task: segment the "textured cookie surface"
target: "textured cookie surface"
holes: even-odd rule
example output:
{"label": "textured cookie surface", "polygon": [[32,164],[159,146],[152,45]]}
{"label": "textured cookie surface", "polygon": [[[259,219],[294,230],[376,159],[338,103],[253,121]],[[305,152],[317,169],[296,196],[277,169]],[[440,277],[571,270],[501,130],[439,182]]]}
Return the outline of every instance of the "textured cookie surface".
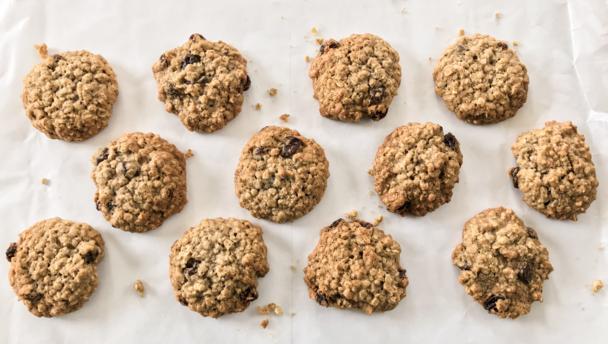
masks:
{"label": "textured cookie surface", "polygon": [[526,204],[550,218],[576,220],[578,215],[584,213],[596,197],[598,184],[595,168],[590,151],[583,136],[577,132],[577,128],[570,122],[560,122],[550,121],[541,129],[535,129],[520,135],[512,147],[512,152],[516,160],[516,166],[510,170],[513,186],[521,191]]}
{"label": "textured cookie surface", "polygon": [[444,134],[442,127],[432,123],[412,123],[396,129],[388,135],[378,150],[370,174],[374,179],[375,190],[389,211],[403,215],[408,214],[421,216],[450,201],[454,185],[458,182],[460,167],[463,161],[458,142],[454,135],[450,133]]}
{"label": "textured cookie surface", "polygon": [[247,62],[235,48],[221,41],[215,42],[209,41],[199,34],[193,34],[186,43],[179,47],[165,52],[153,66],[153,73],[157,83],[159,99],[164,103],[167,111],[176,114],[187,129],[199,132],[213,132],[222,128],[231,120],[240,113],[244,97],[243,92],[249,89],[251,81],[246,71]]}
{"label": "textured cookie surface", "polygon": [[280,127],[270,126],[264,128],[254,135],[244,147],[235,174],[235,190],[241,206],[250,211],[253,216],[281,223],[295,219],[308,213],[321,199],[325,191],[329,174],[329,165],[322,148],[314,140],[303,137],[297,131]]}
{"label": "textured cookie surface", "polygon": [[401,68],[399,64],[399,54],[386,42],[377,36],[369,34],[355,34],[343,39],[338,42],[332,39],[324,41],[318,54],[311,63],[309,74],[313,84],[314,98],[319,101],[321,115],[330,118],[343,121],[359,121],[362,117],[367,117],[377,121],[383,119],[386,115],[393,98],[397,93],[401,78]]}
{"label": "textured cookie surface", "polygon": [[46,44],[37,47],[42,61],[31,70],[25,78],[22,96],[22,100],[26,114],[34,127],[45,134],[50,138],[68,141],[81,141],[93,136],[106,127],[111,116],[113,106],[118,95],[118,87],[115,75],[111,67],[103,57],[86,51],[72,51],[48,56]]}
{"label": "textured cookie surface", "polygon": [[263,241],[261,228],[247,221],[229,218],[206,219],[190,229],[172,245],[170,257],[170,279],[176,296],[179,302],[204,316],[217,317],[228,313],[241,312],[258,297],[257,286],[257,278],[264,277],[269,270],[267,259],[267,250]]}
{"label": "textured cookie surface", "polygon": [[447,48],[438,62],[433,72],[436,94],[441,97],[449,110],[455,113],[457,117],[471,124],[487,124],[499,122],[514,116],[526,101],[529,81],[526,68],[507,44],[490,36],[477,34],[458,38],[456,43]]}
{"label": "textured cookie surface", "polygon": [[187,202],[186,191],[186,164],[184,155],[172,144],[153,133],[129,133],[112,142],[107,146],[98,150],[92,158],[93,167],[92,178],[97,188],[94,199],[97,209],[102,212],[103,216],[114,227],[133,232],[144,232],[158,227],[170,216],[181,211]]}
{"label": "textured cookie surface", "polygon": [[20,234],[18,242],[11,244],[6,252],[6,256],[10,263],[9,276],[9,281],[19,300],[23,302],[31,313],[37,316],[52,317],[68,313],[79,309],[89,298],[98,285],[97,265],[104,256],[104,242],[100,234],[87,224],[74,222],[57,218],[53,218],[38,222]]}
{"label": "textured cookie surface", "polygon": [[541,244],[535,231],[524,224],[512,210],[500,207],[486,210],[478,214],[465,223],[461,243],[457,245],[452,254],[453,263],[461,270],[458,279],[468,293],[489,312],[503,318],[516,318],[529,312],[533,301],[542,301],[543,284],[552,270],[547,249]]}
{"label": "textured cookie surface", "polygon": [[406,289],[408,282],[405,269],[401,268],[399,261],[401,249],[398,243],[380,229],[368,223],[356,220],[350,221],[339,219],[322,230],[319,242],[308,258],[308,264],[304,271],[304,278],[309,290],[309,297],[325,307],[330,306],[340,308],[357,308],[369,314],[374,312],[392,310],[406,295]]}

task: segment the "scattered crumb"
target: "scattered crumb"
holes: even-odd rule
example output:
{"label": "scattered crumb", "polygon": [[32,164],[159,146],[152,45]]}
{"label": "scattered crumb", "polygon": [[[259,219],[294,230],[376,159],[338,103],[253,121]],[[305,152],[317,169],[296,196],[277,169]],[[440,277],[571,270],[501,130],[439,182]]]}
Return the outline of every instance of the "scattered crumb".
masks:
{"label": "scattered crumb", "polygon": [[194,156],[193,151],[190,149],[188,149],[185,154],[185,158],[188,159]]}
{"label": "scattered crumb", "polygon": [[46,178],[42,178],[41,181],[42,184],[48,186],[50,184],[50,180]]}
{"label": "scattered crumb", "polygon": [[266,329],[267,328],[269,324],[269,320],[267,319],[265,319],[260,322],[260,327],[264,329]]}
{"label": "scattered crumb", "polygon": [[305,57],[304,56],[305,62],[310,63],[311,59],[311,57],[307,55]]}
{"label": "scattered crumb", "polygon": [[512,41],[513,46],[515,46],[516,47],[520,45],[519,41],[514,41],[516,40]]}
{"label": "scattered crumb", "polygon": [[459,36],[464,36],[465,34],[464,28],[463,30],[462,27],[459,31]]}
{"label": "scattered crumb", "polygon": [[261,103],[257,103],[254,105],[254,109],[257,111],[260,111],[262,107],[262,104]]}
{"label": "scattered crumb", "polygon": [[297,314],[295,312],[291,312],[289,315],[292,317],[293,317]]}
{"label": "scattered crumb", "polygon": [[358,211],[356,210],[351,210],[350,212],[346,213],[346,217],[350,219],[356,219],[358,216]]}
{"label": "scattered crumb", "polygon": [[275,88],[271,88],[267,90],[268,95],[272,97],[276,96],[278,92],[279,91]]}
{"label": "scattered crumb", "polygon": [[144,295],[145,290],[143,282],[140,280],[136,280],[133,285],[133,288],[137,294],[141,297],[145,296]]}
{"label": "scattered crumb", "polygon": [[316,38],[315,40],[318,45],[321,45],[322,44],[324,40],[321,38]]}
{"label": "scattered crumb", "polygon": [[599,292],[604,286],[604,284],[602,280],[594,280],[592,284],[592,291],[594,294]]}
{"label": "scattered crumb", "polygon": [[311,30],[312,35],[317,36],[319,33],[318,29],[316,27],[312,27]]}
{"label": "scattered crumb", "polygon": [[372,190],[369,191],[369,196],[374,196],[375,192]]}
{"label": "scattered crumb", "polygon": [[290,115],[288,114],[283,114],[279,116],[280,120],[284,122],[288,122]]}
{"label": "scattered crumb", "polygon": [[495,19],[498,20],[502,18],[502,13],[500,12],[496,12],[495,15]]}
{"label": "scattered crumb", "polygon": [[274,303],[269,303],[268,305],[264,306],[260,306],[256,307],[258,314],[263,315],[267,315],[273,313],[278,316],[282,316],[284,312],[282,308],[278,305]]}
{"label": "scattered crumb", "polygon": [[407,14],[408,12],[405,7],[401,9],[400,12],[402,14]]}
{"label": "scattered crumb", "polygon": [[292,272],[296,272],[297,271],[297,267],[294,265],[290,265],[290,269]]}
{"label": "scattered crumb", "polygon": [[428,57],[428,61],[431,62],[432,62],[432,57]]}
{"label": "scattered crumb", "polygon": [[383,217],[384,216],[380,215],[379,216],[375,218],[372,224],[375,226],[379,225],[383,220]]}

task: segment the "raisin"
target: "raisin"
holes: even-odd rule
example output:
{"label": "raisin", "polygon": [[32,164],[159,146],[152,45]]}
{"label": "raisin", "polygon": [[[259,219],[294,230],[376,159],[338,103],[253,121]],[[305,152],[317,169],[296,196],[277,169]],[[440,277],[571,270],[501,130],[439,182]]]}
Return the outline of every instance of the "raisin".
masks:
{"label": "raisin", "polygon": [[506,50],[508,47],[508,45],[504,42],[499,42],[498,45],[498,47],[502,49],[502,50]]}
{"label": "raisin", "polygon": [[283,146],[280,153],[281,157],[286,158],[288,158],[292,156],[302,149],[304,145],[303,141],[296,137],[291,136],[289,137],[288,138],[287,143]]}
{"label": "raisin", "polygon": [[190,276],[197,272],[198,266],[201,262],[202,261],[193,258],[189,258],[185,266],[182,271],[188,276]]}
{"label": "raisin", "polygon": [[210,80],[209,79],[207,76],[207,75],[204,74],[200,76],[193,82],[197,84],[203,85],[207,84]]}
{"label": "raisin", "polygon": [[99,154],[96,160],[96,164],[98,165],[103,161],[108,159],[109,155],[109,150],[107,147],[103,149],[100,155]]}
{"label": "raisin", "polygon": [[412,204],[409,200],[407,201],[406,201],[396,210],[397,212],[398,213],[402,215],[410,212]]}
{"label": "raisin", "polygon": [[17,248],[17,245],[14,241],[13,243],[11,243],[6,251],[6,257],[9,262],[13,259],[12,258],[16,255]]}
{"label": "raisin", "polygon": [[448,132],[448,133],[444,135],[443,141],[446,146],[453,150],[457,148],[459,144],[458,141],[454,135],[450,132]]}
{"label": "raisin", "polygon": [[90,264],[94,262],[98,256],[99,252],[96,250],[93,251],[88,251],[83,257],[84,260],[86,264]]}
{"label": "raisin", "polygon": [[160,65],[161,63],[162,68],[167,68],[169,66],[169,62],[165,54],[162,54],[159,59]]}
{"label": "raisin", "polygon": [[316,302],[324,306],[327,306],[328,304],[327,299],[324,295],[320,293],[316,293]]}
{"label": "raisin", "polygon": [[526,227],[527,231],[529,237],[534,239],[538,239],[538,236],[536,232],[533,228],[529,227]]}
{"label": "raisin", "polygon": [[96,210],[99,211],[101,210],[101,206],[99,202],[100,201],[97,201],[95,202]]}
{"label": "raisin", "polygon": [[374,226],[372,224],[365,221],[357,220],[357,221],[361,226],[365,228],[370,228]]}
{"label": "raisin", "polygon": [[169,85],[165,92],[170,97],[177,98],[181,98],[185,95],[178,89],[174,87],[176,86],[170,85]]}
{"label": "raisin", "polygon": [[477,55],[473,55],[472,58],[475,62],[476,61],[478,60],[478,56]]}
{"label": "raisin", "polygon": [[33,304],[37,304],[43,297],[43,294],[35,292],[28,294],[26,298]]}
{"label": "raisin", "polygon": [[329,40],[325,42],[320,46],[320,52],[321,54],[325,53],[328,49],[331,49],[339,47],[340,45],[337,41],[333,40]]}
{"label": "raisin", "polygon": [[185,57],[182,61],[181,65],[181,69],[184,69],[187,65],[200,62],[201,61],[201,57],[198,55],[189,54],[185,56]]}
{"label": "raisin", "polygon": [[517,189],[518,189],[518,173],[520,170],[520,168],[519,167],[515,167],[510,170],[510,174],[512,181],[513,187]]}
{"label": "raisin", "polygon": [[402,278],[406,277],[406,269],[400,268],[398,271],[399,277]]}
{"label": "raisin", "polygon": [[527,285],[529,285],[533,278],[533,266],[530,264],[526,264],[518,273],[517,275],[518,279]]}
{"label": "raisin", "polygon": [[189,38],[190,40],[194,40],[199,39],[206,40],[206,38],[202,35],[198,33],[196,33],[192,34]]}
{"label": "raisin", "polygon": [[243,91],[247,91],[250,88],[251,84],[251,80],[248,74],[246,77],[246,79],[243,85]]}
{"label": "raisin", "polygon": [[383,110],[379,110],[368,113],[368,116],[374,121],[378,121],[382,119],[387,116],[388,110],[389,109],[385,109]]}
{"label": "raisin", "polygon": [[551,203],[552,193],[550,188],[547,188],[547,200],[542,204],[546,207]]}
{"label": "raisin", "polygon": [[240,294],[240,299],[244,301],[253,301],[257,299],[258,297],[257,291],[255,289],[248,287],[247,288],[243,290]]}
{"label": "raisin", "polygon": [[377,86],[377,87],[370,89],[369,94],[370,92],[370,98],[371,96],[370,103],[371,105],[375,105],[380,104],[383,100],[385,96],[385,87],[383,86]]}
{"label": "raisin", "polygon": [[182,297],[179,297],[178,299],[179,303],[185,306],[188,306],[188,303],[186,299]]}
{"label": "raisin", "polygon": [[266,154],[269,150],[269,148],[268,147],[260,146],[261,147],[257,147],[253,150],[253,154],[256,155],[261,155]]}
{"label": "raisin", "polygon": [[505,298],[501,296],[491,295],[483,304],[484,309],[488,311],[497,310],[496,305],[498,301],[503,299]]}
{"label": "raisin", "polygon": [[114,210],[114,205],[110,200],[109,202],[107,202],[106,207],[110,213],[111,212],[112,212],[113,208]]}
{"label": "raisin", "polygon": [[332,222],[330,226],[329,227],[329,228],[333,228],[337,227],[340,223],[344,221],[342,218],[340,218]]}

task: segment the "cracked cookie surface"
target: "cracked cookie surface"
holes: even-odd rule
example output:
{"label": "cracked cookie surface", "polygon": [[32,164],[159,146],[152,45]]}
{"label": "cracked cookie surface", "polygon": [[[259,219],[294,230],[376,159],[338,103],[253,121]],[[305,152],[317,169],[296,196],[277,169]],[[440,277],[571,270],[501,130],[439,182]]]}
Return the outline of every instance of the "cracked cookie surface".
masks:
{"label": "cracked cookie surface", "polygon": [[267,259],[267,249],[264,243],[260,227],[244,220],[229,218],[206,219],[190,229],[172,245],[170,257],[170,278],[176,297],[180,303],[203,315],[216,318],[225,314],[243,311],[253,301],[257,299],[257,278],[264,277],[269,270]]}
{"label": "cracked cookie surface", "polygon": [[314,140],[303,137],[299,132],[287,128],[272,126],[268,126],[256,133],[243,148],[235,174],[235,190],[241,206],[249,211],[253,216],[280,223],[293,220],[310,212],[321,199],[325,191],[329,174],[329,164],[325,156],[324,151]]}
{"label": "cracked cookie surface", "polygon": [[68,141],[82,141],[95,135],[107,126],[112,113],[112,108],[118,96],[118,87],[115,74],[110,66],[103,57],[83,50],[64,52],[53,55],[48,55],[47,46],[43,44],[37,47],[41,62],[32,69],[25,78],[22,95],[22,100],[25,111],[33,126],[50,138]]}
{"label": "cracked cookie surface", "polygon": [[94,199],[97,208],[112,226],[129,232],[143,232],[157,228],[170,216],[181,211],[187,202],[186,189],[186,163],[184,155],[172,144],[154,133],[136,133],[126,134],[97,151],[92,158],[93,168],[91,176],[97,188]]}
{"label": "cracked cookie surface", "polygon": [[221,41],[214,42],[206,40],[201,34],[193,34],[186,43],[181,46],[163,53],[159,59],[152,67],[158,90],[158,97],[165,105],[166,111],[176,114],[188,130],[204,133],[210,133],[222,128],[240,113],[244,97],[244,91],[249,89],[251,82],[246,70],[247,61],[235,48]]}
{"label": "cracked cookie surface", "polygon": [[386,137],[383,143],[378,150],[370,174],[374,179],[374,187],[376,192],[389,211],[403,215],[408,214],[421,216],[450,201],[454,185],[458,182],[460,169],[463,159],[458,142],[454,135],[450,133],[444,134],[442,126],[432,123],[411,123],[396,129]]}
{"label": "cracked cookie surface", "polygon": [[458,279],[468,293],[489,312],[503,318],[516,318],[529,312],[533,301],[542,301],[543,284],[553,269],[547,249],[541,244],[535,231],[524,224],[511,209],[501,207],[484,210],[466,222],[462,234],[462,242],[456,246],[452,254],[452,262],[461,270]]}
{"label": "cracked cookie surface", "polygon": [[512,153],[516,160],[516,166],[510,170],[513,186],[522,192],[524,202],[530,206],[548,217],[563,220],[576,220],[578,215],[584,213],[595,199],[599,183],[596,176],[595,166],[589,148],[585,142],[584,136],[578,133],[577,128],[570,122],[562,122],[550,121],[545,123],[544,128],[531,130],[520,135],[512,147]]}
{"label": "cracked cookie surface", "polygon": [[52,218],[38,222],[21,233],[18,242],[11,244],[6,252],[6,256],[10,263],[9,274],[9,282],[18,298],[28,309],[31,313],[39,317],[55,317],[77,310],[87,301],[98,285],[97,265],[102,259],[104,255],[104,242],[100,234],[89,225],[70,221],[59,218]]}
{"label": "cracked cookie surface", "polygon": [[476,34],[459,38],[456,43],[447,48],[435,67],[433,73],[436,94],[442,98],[446,106],[459,118],[471,124],[489,124],[499,122],[514,116],[526,101],[529,81],[526,67],[520,61],[515,52],[510,49],[506,43],[487,35]]}
{"label": "cracked cookie surface", "polygon": [[355,34],[338,41],[331,39],[323,41],[319,53],[313,60],[308,72],[313,84],[314,98],[318,100],[321,115],[330,118],[342,121],[357,122],[366,117],[376,121],[383,119],[386,115],[390,105],[400,85],[401,77],[401,68],[399,62],[399,54],[386,41],[372,34]]}
{"label": "cracked cookie surface", "polygon": [[399,243],[379,228],[369,223],[358,220],[345,220],[340,218],[321,230],[320,239],[316,247],[308,257],[308,263],[304,271],[304,278],[309,290],[309,297],[321,305],[345,309],[352,308],[359,309],[368,314],[375,312],[391,310],[406,296],[406,288],[409,283],[406,274],[406,270],[401,267],[399,262],[401,250]]}

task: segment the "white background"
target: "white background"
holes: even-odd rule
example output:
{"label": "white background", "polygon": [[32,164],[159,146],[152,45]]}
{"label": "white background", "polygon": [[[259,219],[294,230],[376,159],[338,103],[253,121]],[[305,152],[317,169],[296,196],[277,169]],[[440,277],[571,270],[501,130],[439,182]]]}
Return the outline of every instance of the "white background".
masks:
{"label": "white background", "polygon": [[[371,343],[375,342],[424,343],[607,343],[608,290],[592,296],[590,285],[596,278],[608,282],[608,251],[599,247],[608,244],[608,152],[608,6],[605,1],[434,1],[224,1],[27,1],[5,0],[0,3],[0,242],[3,252],[22,230],[40,219],[56,216],[89,223],[101,232],[106,242],[106,257],[100,265],[100,286],[80,311],[54,319],[35,318],[16,299],[7,281],[8,263],[0,262],[0,343],[144,343],[192,342],[207,343]],[[231,216],[250,220],[263,226],[272,271],[259,282],[260,297],[245,312],[214,319],[202,317],[175,302],[168,276],[168,253],[171,244],[189,227],[206,217]],[[457,284],[457,272],[450,262],[451,250],[458,243],[463,223],[480,210],[501,205],[513,208],[541,236],[555,269],[545,284],[544,303],[534,303],[531,313],[516,320],[504,320],[488,314]],[[322,227],[355,208],[369,221],[381,214],[386,218],[380,226],[397,239],[403,250],[401,259],[410,280],[407,296],[394,311],[368,316],[358,312],[323,308],[308,298],[301,271]],[[188,160],[188,205],[153,232],[134,234],[112,228],[94,208],[90,157],[96,149],[128,131],[155,131],[184,150],[193,149],[195,156]],[[288,125],[323,145],[330,163],[331,176],[324,199],[310,214],[292,223],[280,225],[253,218],[239,206],[233,188],[233,173],[242,147],[251,135],[266,124],[281,124],[278,115],[291,113]],[[104,55],[117,73],[120,93],[108,128],[82,144],[50,140],[30,126],[19,101],[23,77],[38,61],[33,44],[47,43],[51,52],[84,49]],[[174,115],[168,114],[157,98],[151,67],[161,53],[182,43],[195,31],[212,40],[223,40],[237,47],[248,60],[252,86],[246,95],[242,113],[221,131],[207,135],[188,132]],[[448,111],[433,92],[432,67],[444,48],[453,42],[462,27],[468,33],[487,33],[509,42],[519,40],[518,54],[529,70],[530,82],[528,101],[516,117],[499,124],[482,127],[465,124]],[[341,38],[353,33],[373,32],[390,42],[401,55],[403,82],[386,118],[380,122],[340,123],[320,117],[313,95],[304,55],[314,56],[318,48],[310,31],[316,26],[323,38]],[[378,145],[391,130],[410,121],[433,121],[457,135],[465,160],[451,203],[421,218],[403,218],[383,211],[367,174]],[[550,119],[574,121],[590,143],[600,182],[597,200],[577,222],[549,220],[524,205],[506,173],[513,164],[510,146],[520,132],[538,127]],[[255,307],[272,301],[282,305],[288,315],[270,318],[269,329],[260,329]],[[139,277],[146,285],[146,296],[140,299],[132,290],[132,282]],[[280,92],[272,99],[265,91],[275,86]],[[39,183],[42,177],[52,180],[48,187]],[[261,111],[252,110],[256,102],[264,104]]]}

